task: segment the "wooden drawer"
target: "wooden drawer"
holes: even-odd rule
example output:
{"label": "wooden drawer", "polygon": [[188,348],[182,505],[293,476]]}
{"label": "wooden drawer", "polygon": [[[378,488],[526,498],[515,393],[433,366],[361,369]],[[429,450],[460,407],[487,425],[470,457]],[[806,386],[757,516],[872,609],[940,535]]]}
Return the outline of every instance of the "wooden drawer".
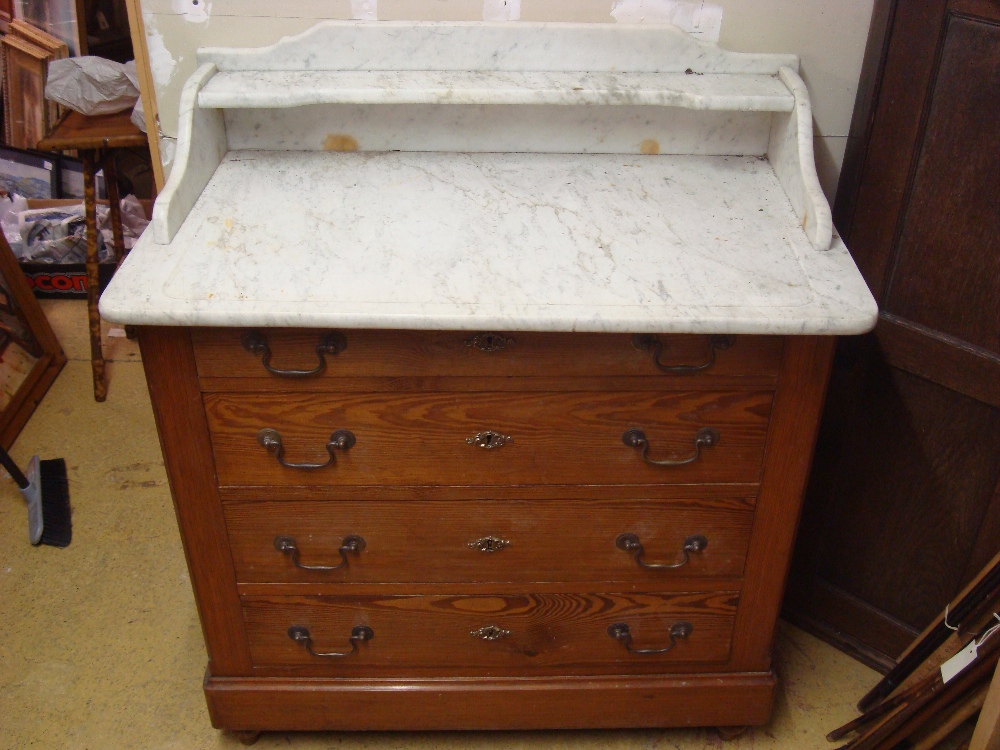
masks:
{"label": "wooden drawer", "polygon": [[[558,672],[584,668],[588,673],[657,671],[688,662],[723,662],[728,659],[738,597],[736,592],[687,594],[639,593],[371,596],[245,597],[244,612],[253,663],[257,667],[297,667],[319,674],[425,671],[458,674],[546,671]],[[290,626],[307,628],[315,652],[350,652],[350,635],[359,625],[370,628],[374,637],[357,645],[356,653],[342,658],[314,656],[288,634]],[[668,648],[673,638],[676,646],[661,654],[630,653],[622,641],[608,634],[610,625],[627,624],[635,650]],[[685,637],[671,637],[671,630],[683,622],[691,627]]]}
{"label": "wooden drawer", "polygon": [[[373,394],[204,394],[220,485],[410,485],[641,484],[758,482],[772,398],[771,392],[688,391],[684,392],[541,392]],[[699,458],[681,466],[656,466],[643,461],[641,446],[625,445],[623,435],[637,428],[645,433],[651,460],[684,460],[695,456],[697,436],[708,426],[718,431],[717,444],[701,449]],[[267,428],[278,431],[286,462],[329,465],[320,469],[286,468],[259,441],[260,431]],[[357,440],[349,450],[326,449],[333,433],[347,429]],[[489,431],[513,439],[487,450],[469,441]]]}
{"label": "wooden drawer", "polygon": [[[318,382],[345,377],[424,377],[443,376],[476,377],[549,376],[584,377],[655,376],[665,383],[690,381],[692,375],[729,381],[742,377],[776,377],[782,352],[782,338],[746,336],[712,338],[706,335],[660,335],[654,338],[661,344],[660,361],[664,366],[712,364],[696,372],[663,372],[654,362],[655,347],[646,340],[638,341],[628,334],[546,333],[497,334],[492,340],[503,347],[489,352],[476,347],[476,332],[444,331],[352,330],[337,332],[345,348],[335,355],[325,355],[325,368],[311,379]],[[316,348],[329,331],[301,329],[194,329],[192,334],[199,375],[203,378],[275,378],[262,364],[263,354],[250,352],[240,343],[248,332],[263,338],[270,353],[270,366],[276,369],[311,370],[319,364]],[[486,348],[491,341],[481,336],[477,344]]]}
{"label": "wooden drawer", "polygon": [[[435,583],[598,581],[620,581],[664,584],[693,576],[742,576],[753,516],[750,499],[669,501],[615,500],[340,502],[274,502],[227,503],[224,512],[239,583]],[[634,534],[642,546],[642,563],[677,565],[653,570],[639,566],[634,556],[641,551],[618,540],[621,534]],[[364,539],[363,550],[338,553],[350,534]],[[311,571],[296,567],[295,560],[302,565],[342,566],[335,570]],[[290,539],[295,547],[275,544],[278,538]]]}

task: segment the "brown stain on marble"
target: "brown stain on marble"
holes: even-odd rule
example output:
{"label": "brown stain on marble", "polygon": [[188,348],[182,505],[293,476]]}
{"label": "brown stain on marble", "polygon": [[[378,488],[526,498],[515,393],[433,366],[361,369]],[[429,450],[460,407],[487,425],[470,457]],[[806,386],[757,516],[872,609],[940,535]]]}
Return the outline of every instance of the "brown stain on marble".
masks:
{"label": "brown stain on marble", "polygon": [[644,139],[640,145],[640,152],[645,155],[656,155],[660,153],[660,147],[658,141],[654,139]]}
{"label": "brown stain on marble", "polygon": [[323,150],[327,151],[344,152],[356,152],[359,148],[359,144],[356,138],[348,134],[336,133],[328,133],[323,142]]}

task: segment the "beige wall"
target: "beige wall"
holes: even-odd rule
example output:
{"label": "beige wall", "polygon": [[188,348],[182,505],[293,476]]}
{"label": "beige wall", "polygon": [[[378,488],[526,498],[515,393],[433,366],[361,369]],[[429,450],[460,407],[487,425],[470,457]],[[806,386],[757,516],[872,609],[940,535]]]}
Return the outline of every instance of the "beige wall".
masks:
{"label": "beige wall", "polygon": [[[303,31],[322,18],[349,19],[374,5],[379,20],[482,20],[487,0],[239,0],[141,0],[149,53],[154,78],[167,168],[172,154],[171,141],[177,133],[178,100],[183,83],[195,68],[195,50],[200,46],[256,46],[270,44],[284,36]],[[812,94],[815,120],[817,162],[823,187],[832,199],[843,158],[874,0],[714,0],[723,10],[720,45],[739,51],[792,52],[802,59],[802,74]],[[520,20],[538,21],[616,22],[610,14],[615,0],[520,0]],[[654,4],[665,0],[645,0]]]}

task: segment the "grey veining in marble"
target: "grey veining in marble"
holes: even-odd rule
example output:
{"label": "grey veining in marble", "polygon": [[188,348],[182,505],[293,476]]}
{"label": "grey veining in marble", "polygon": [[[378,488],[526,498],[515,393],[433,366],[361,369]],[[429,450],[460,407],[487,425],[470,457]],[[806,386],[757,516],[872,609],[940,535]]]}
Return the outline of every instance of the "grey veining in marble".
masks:
{"label": "grey veining in marble", "polygon": [[326,21],[297,36],[288,37],[271,46],[253,49],[211,48],[198,50],[198,62],[214,62],[220,71],[247,70],[287,71],[344,70],[422,71],[439,70],[480,71],[611,71],[684,73],[688,68],[697,73],[737,73],[775,75],[782,66],[798,70],[798,56],[783,54],[735,53],[694,38],[670,24],[628,25],[540,23],[481,23]]}
{"label": "grey veining in marble", "polygon": [[699,110],[765,111],[790,112],[795,104],[791,92],[776,76],[744,74],[562,72],[424,71],[244,71],[222,72],[212,78],[199,94],[199,106],[210,108],[289,107],[313,104],[374,104],[615,105],[680,107]]}
{"label": "grey veining in marble", "polygon": [[787,114],[777,114],[773,116],[768,155],[773,168],[793,207],[803,229],[816,249],[827,250],[832,242],[833,225],[830,207],[822,190],[815,167],[812,116],[809,95],[804,83],[797,72],[785,67],[779,72],[782,80],[795,95],[795,109]]}
{"label": "grey veining in marble", "polygon": [[170,245],[157,245],[144,235],[101,300],[101,312],[112,321],[140,324],[229,325],[459,329],[703,332],[802,334],[859,333],[874,325],[875,303],[841,241],[826,253],[813,249],[768,161],[755,157],[420,153],[229,152]]}
{"label": "grey veining in marble", "polygon": [[198,92],[216,72],[214,65],[207,63],[198,68],[186,83],[180,101],[180,118],[175,166],[164,188],[156,200],[151,225],[156,242],[164,244],[169,242],[183,222],[228,150],[223,114],[220,110],[200,108],[197,103]]}
{"label": "grey veining in marble", "polygon": [[230,150],[318,150],[350,147],[362,151],[541,152],[552,153],[644,153],[726,155],[765,155],[768,148],[772,114],[764,112],[695,111],[681,108],[524,105],[315,105],[291,108],[224,109],[227,136]]}

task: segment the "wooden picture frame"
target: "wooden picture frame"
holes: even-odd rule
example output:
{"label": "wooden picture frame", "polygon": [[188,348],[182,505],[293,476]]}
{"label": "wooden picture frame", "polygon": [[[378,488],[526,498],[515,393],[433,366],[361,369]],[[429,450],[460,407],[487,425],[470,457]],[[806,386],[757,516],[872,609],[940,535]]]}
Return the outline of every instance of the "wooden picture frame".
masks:
{"label": "wooden picture frame", "polygon": [[8,450],[66,362],[66,357],[38,301],[34,297],[15,257],[4,236],[0,232],[0,446]]}
{"label": "wooden picture frame", "polygon": [[8,27],[14,16],[14,0],[0,0],[0,33],[7,33]]}
{"label": "wooden picture frame", "polygon": [[2,52],[4,87],[3,92],[5,116],[6,145],[17,148],[34,149],[40,140],[46,136],[49,128],[48,111],[44,94],[48,61],[51,54],[46,50],[11,33],[0,39],[0,48]]}
{"label": "wooden picture frame", "polygon": [[24,21],[45,32],[60,39],[67,44],[71,56],[80,56],[88,54],[87,36],[84,22],[85,18],[84,0],[13,0],[14,17]]}
{"label": "wooden picture frame", "polygon": [[[18,37],[47,51],[49,61],[63,59],[69,57],[69,47],[64,41],[20,19],[14,19],[9,25],[8,34]],[[46,100],[45,105],[47,109],[47,125],[50,129],[62,114],[62,107],[57,102]]]}

